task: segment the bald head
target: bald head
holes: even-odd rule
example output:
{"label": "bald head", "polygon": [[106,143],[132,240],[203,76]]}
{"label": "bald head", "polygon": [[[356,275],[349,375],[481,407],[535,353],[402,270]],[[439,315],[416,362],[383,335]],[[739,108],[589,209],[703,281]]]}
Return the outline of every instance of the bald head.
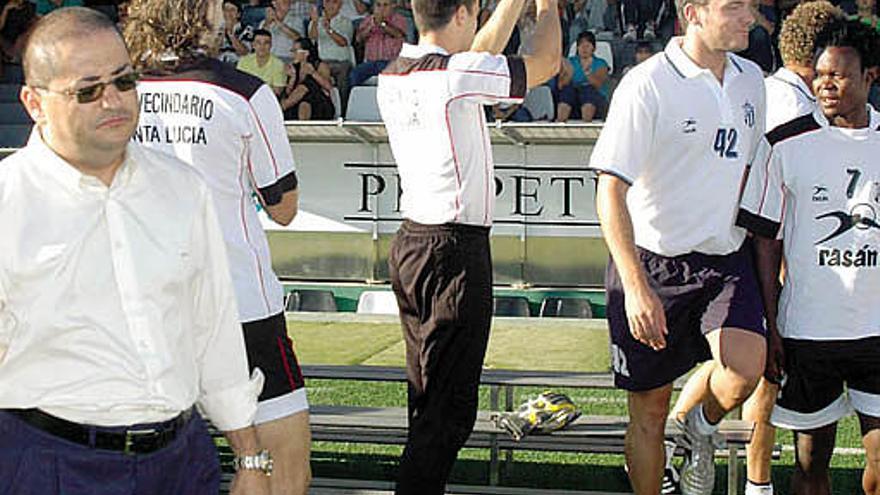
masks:
{"label": "bald head", "polygon": [[115,23],[105,15],[95,10],[82,7],[68,7],[55,10],[43,17],[36,23],[28,37],[23,53],[22,62],[26,85],[38,87],[44,87],[57,75],[59,66],[63,63],[56,55],[56,47],[61,43],[85,37],[104,30],[111,30],[122,38]]}

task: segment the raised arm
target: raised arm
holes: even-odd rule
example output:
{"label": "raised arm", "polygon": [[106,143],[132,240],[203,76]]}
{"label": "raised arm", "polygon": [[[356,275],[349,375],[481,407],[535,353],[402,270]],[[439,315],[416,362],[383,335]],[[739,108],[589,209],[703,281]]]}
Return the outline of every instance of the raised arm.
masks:
{"label": "raised arm", "polygon": [[526,67],[527,85],[530,88],[540,85],[554,76],[559,72],[562,55],[560,22],[558,13],[557,0],[536,0],[537,13],[536,28],[532,45],[534,49],[533,53],[524,55],[523,59]]}
{"label": "raised arm", "polygon": [[484,25],[477,33],[471,47],[471,51],[482,52],[488,52],[496,55],[501,53],[508,42],[516,22],[519,17],[524,5],[525,0],[501,0],[494,11]]}

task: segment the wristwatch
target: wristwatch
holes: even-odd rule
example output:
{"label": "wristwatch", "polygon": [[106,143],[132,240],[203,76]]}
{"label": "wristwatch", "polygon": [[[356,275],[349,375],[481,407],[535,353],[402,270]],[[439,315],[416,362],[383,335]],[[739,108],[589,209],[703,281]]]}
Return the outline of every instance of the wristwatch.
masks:
{"label": "wristwatch", "polygon": [[387,27],[387,22],[383,20],[380,24],[381,27],[383,28]]}
{"label": "wristwatch", "polygon": [[235,471],[237,472],[243,470],[257,470],[268,476],[271,476],[273,469],[273,460],[268,450],[264,449],[252,455],[236,455],[232,463]]}

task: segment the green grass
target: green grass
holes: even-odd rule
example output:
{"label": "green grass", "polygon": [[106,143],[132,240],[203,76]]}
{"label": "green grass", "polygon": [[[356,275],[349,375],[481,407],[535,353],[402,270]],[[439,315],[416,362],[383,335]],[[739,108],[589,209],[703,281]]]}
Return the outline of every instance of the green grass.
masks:
{"label": "green grass", "polygon": [[[494,325],[486,362],[487,367],[507,369],[542,369],[584,371],[603,371],[608,369],[607,333],[593,324],[550,323],[530,320],[497,320]],[[404,358],[400,328],[396,323],[324,322],[296,320],[289,325],[301,362],[308,364],[357,364],[402,366]],[[514,454],[514,462],[503,476],[504,484],[515,486],[623,491],[630,489],[622,469],[622,456],[561,453],[518,452]],[[326,477],[353,477],[371,479],[393,479],[401,447],[389,446],[315,442],[313,464],[316,475]],[[319,404],[404,407],[406,403],[406,388],[404,383],[384,383],[331,380],[312,380],[308,382],[310,403]],[[559,389],[569,395],[585,414],[626,415],[626,393],[616,390]],[[860,493],[860,475],[865,462],[862,455],[835,455],[832,461],[834,492],[842,494]],[[454,483],[487,484],[488,451],[467,449],[462,452],[451,479]],[[793,454],[787,449],[780,460],[774,462],[773,475],[778,494],[787,494],[793,465]],[[838,428],[837,447],[862,447],[857,421],[851,417],[843,420]],[[518,387],[514,395],[517,404],[543,390],[533,387]],[[718,461],[717,493],[723,493],[726,464]],[[786,447],[792,444],[792,433],[780,430],[776,441]],[[488,387],[481,387],[480,408],[489,409]]]}

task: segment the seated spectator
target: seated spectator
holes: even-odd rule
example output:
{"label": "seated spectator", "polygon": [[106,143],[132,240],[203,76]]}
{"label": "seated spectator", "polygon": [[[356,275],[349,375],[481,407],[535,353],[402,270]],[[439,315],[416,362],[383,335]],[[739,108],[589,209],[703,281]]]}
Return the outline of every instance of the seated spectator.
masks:
{"label": "seated spectator", "polygon": [[350,73],[349,82],[350,87],[361,85],[368,79],[379,74],[399,53],[406,35],[406,18],[394,11],[394,0],[376,0],[374,4],[374,12],[360,23],[356,36],[356,42],[364,44],[364,62],[356,66]]}
{"label": "seated spectator", "polygon": [[226,0],[223,4],[224,26],[224,32],[220,44],[218,58],[222,61],[235,65],[240,58],[250,53],[253,39],[253,29],[249,26],[245,26],[240,22],[241,12],[238,4],[231,0]]}
{"label": "seated spectator", "polygon": [[273,45],[272,54],[286,63],[290,62],[291,51],[294,41],[303,36],[307,15],[313,6],[306,1],[298,1],[292,5],[290,0],[273,0],[272,5],[265,9],[265,18],[260,27],[270,32],[273,38]]}
{"label": "seated spectator", "polygon": [[237,69],[255,76],[261,79],[275,91],[276,95],[280,95],[286,84],[287,78],[285,70],[285,64],[271,53],[272,37],[270,31],[259,29],[254,32],[253,53],[241,57],[237,65]]}
{"label": "seated spectator", "polygon": [[281,96],[281,104],[284,114],[285,120],[333,120],[335,109],[330,95],[333,88],[329,67],[318,58],[317,50],[308,39],[303,38],[294,43],[292,58],[293,62],[287,65],[288,82]]}
{"label": "seated spectator", "polygon": [[642,29],[642,37],[647,40],[652,40],[656,38],[656,31],[659,24],[659,18],[663,0],[621,0],[623,5],[623,23],[626,27],[625,31],[623,35],[623,39],[629,41],[636,41],[639,37],[639,30]]}
{"label": "seated spectator", "polygon": [[309,37],[317,46],[320,59],[329,65],[335,84],[341,93],[342,107],[341,111],[345,111],[348,95],[348,76],[353,64],[351,43],[353,36],[353,26],[351,20],[340,14],[341,0],[323,0],[323,12],[320,16],[316,8],[311,9],[311,20],[309,26]]}
{"label": "seated spectator", "polygon": [[83,6],[83,0],[36,0],[36,12],[37,16],[42,16],[62,7]]}
{"label": "seated spectator", "polygon": [[561,122],[580,117],[582,121],[589,122],[603,115],[607,106],[609,87],[608,81],[609,67],[605,60],[594,55],[595,47],[595,35],[588,31],[580,34],[577,40],[577,54],[563,60],[563,66],[558,79],[558,87],[556,121]]}
{"label": "seated spectator", "polygon": [[365,18],[369,12],[370,2],[366,2],[361,0],[341,0],[340,14],[352,21],[354,26],[357,27],[361,20]]}
{"label": "seated spectator", "polygon": [[516,122],[532,122],[534,119],[528,109],[522,104],[497,104],[491,107],[487,107],[487,121]]}
{"label": "seated spectator", "polygon": [[2,58],[8,61],[16,61],[20,60],[21,49],[24,43],[28,30],[36,19],[36,13],[34,4],[27,0],[8,0],[0,12],[0,49],[2,49]]}
{"label": "seated spectator", "polygon": [[647,41],[639,41],[636,47],[634,54],[635,64],[625,67],[622,72],[622,76],[635,66],[649,59],[654,53],[654,48],[652,43]]}

